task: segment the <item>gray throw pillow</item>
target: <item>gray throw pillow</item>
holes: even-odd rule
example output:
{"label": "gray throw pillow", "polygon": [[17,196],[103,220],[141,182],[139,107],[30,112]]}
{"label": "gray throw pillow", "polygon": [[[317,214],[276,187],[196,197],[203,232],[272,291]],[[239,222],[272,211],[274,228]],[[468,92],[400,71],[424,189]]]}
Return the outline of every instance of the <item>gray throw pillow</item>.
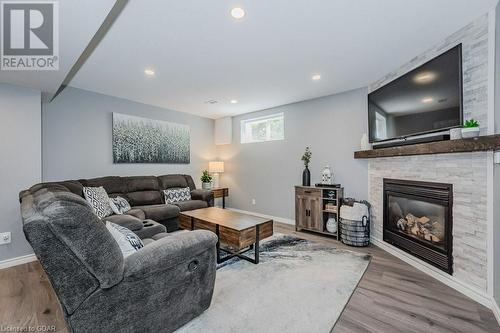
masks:
{"label": "gray throw pillow", "polygon": [[94,210],[94,211],[99,218],[103,218],[112,215],[113,211],[110,205],[109,201],[109,197],[105,189],[101,186],[102,187],[83,187],[83,193],[86,200],[87,200]]}
{"label": "gray throw pillow", "polygon": [[131,210],[131,207],[129,203],[126,199],[119,196],[115,198],[110,198],[110,205],[114,213],[120,215],[125,213],[130,210]]}
{"label": "gray throw pillow", "polygon": [[191,200],[191,194],[190,189],[191,188],[187,187],[186,188],[168,189],[163,191],[164,193],[165,199],[165,203],[167,204],[171,204],[177,202]]}
{"label": "gray throw pillow", "polygon": [[108,221],[106,221],[106,227],[113,237],[118,244],[122,253],[124,258],[134,253],[144,246],[142,240],[134,233],[131,230]]}

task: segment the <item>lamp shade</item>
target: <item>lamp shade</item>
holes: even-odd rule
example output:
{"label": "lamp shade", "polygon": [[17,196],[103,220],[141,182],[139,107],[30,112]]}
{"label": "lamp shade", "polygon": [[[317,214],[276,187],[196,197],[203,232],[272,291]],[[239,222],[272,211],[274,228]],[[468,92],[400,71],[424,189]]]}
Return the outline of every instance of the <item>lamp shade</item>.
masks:
{"label": "lamp shade", "polygon": [[209,172],[212,173],[220,173],[224,172],[224,162],[220,161],[213,161],[209,162]]}

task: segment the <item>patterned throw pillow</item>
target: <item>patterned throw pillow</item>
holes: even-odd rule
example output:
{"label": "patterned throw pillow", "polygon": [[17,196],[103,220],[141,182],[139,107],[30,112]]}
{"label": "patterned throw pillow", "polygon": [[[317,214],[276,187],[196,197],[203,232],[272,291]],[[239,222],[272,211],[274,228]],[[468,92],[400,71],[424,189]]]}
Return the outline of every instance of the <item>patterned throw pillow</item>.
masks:
{"label": "patterned throw pillow", "polygon": [[190,187],[185,187],[187,188],[170,189],[164,190],[165,202],[167,204],[171,204],[177,202],[191,200]]}
{"label": "patterned throw pillow", "polygon": [[129,203],[126,199],[119,196],[115,198],[110,198],[110,205],[114,213],[119,215],[123,214],[128,211],[132,209]]}
{"label": "patterned throw pillow", "polygon": [[122,253],[124,258],[134,253],[144,246],[142,240],[135,234],[130,230],[126,228],[110,222],[106,220],[106,227],[113,237],[118,244]]}
{"label": "patterned throw pillow", "polygon": [[93,208],[97,216],[100,218],[106,217],[113,214],[113,211],[110,205],[108,195],[105,189],[101,186],[102,187],[83,187],[83,193],[85,198],[90,204]]}

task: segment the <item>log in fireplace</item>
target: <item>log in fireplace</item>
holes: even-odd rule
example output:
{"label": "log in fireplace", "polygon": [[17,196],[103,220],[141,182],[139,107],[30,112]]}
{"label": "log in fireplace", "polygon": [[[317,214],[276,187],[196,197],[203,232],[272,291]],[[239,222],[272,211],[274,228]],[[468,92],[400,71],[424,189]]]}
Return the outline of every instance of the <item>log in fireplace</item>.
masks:
{"label": "log in fireplace", "polygon": [[384,206],[383,229],[383,240],[417,257],[450,274],[453,272],[452,242],[452,223],[453,189],[452,184],[389,179],[384,179]]}

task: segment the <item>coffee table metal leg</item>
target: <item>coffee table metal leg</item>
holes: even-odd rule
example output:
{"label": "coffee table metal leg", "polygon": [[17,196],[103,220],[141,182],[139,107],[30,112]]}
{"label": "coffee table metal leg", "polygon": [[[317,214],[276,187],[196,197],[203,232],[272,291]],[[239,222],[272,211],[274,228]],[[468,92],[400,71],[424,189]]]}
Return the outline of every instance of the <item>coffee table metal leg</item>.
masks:
{"label": "coffee table metal leg", "polygon": [[216,249],[216,254],[217,262],[218,264],[222,262],[220,256],[220,236],[219,225],[216,225],[216,234],[217,238]]}
{"label": "coffee table metal leg", "polygon": [[[220,245],[220,239],[219,241],[220,236],[219,225],[216,225],[216,229],[215,232],[218,238],[216,246],[217,256],[217,263],[219,264],[224,262],[234,257],[239,257],[239,258],[250,262],[254,264],[259,264],[259,257],[260,229],[258,224],[256,227],[256,234],[255,243],[251,245],[246,249],[239,251],[234,252],[228,249],[221,248]],[[254,249],[254,258],[248,257],[242,254],[251,250]],[[220,251],[226,252],[228,255],[221,257],[220,255]]]}
{"label": "coffee table metal leg", "polygon": [[257,223],[256,228],[256,233],[255,250],[255,258],[254,263],[257,264],[259,263],[259,239],[260,233],[259,226]]}

